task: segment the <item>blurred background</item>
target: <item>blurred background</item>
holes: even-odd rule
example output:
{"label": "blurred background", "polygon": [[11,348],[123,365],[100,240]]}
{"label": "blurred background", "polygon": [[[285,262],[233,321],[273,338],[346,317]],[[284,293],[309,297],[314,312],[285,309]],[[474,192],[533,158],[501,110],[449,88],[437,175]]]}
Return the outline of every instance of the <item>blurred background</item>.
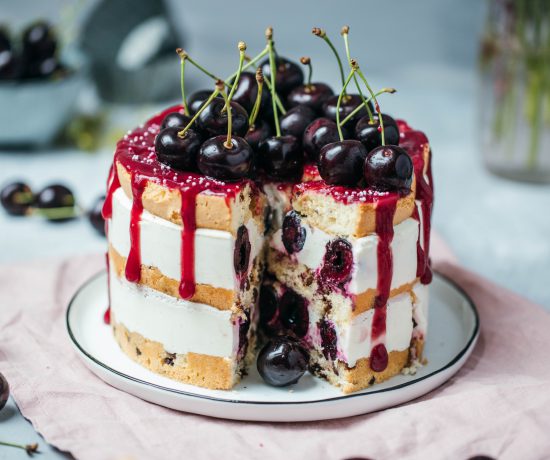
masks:
{"label": "blurred background", "polygon": [[[180,45],[215,74],[228,75],[238,63],[237,41],[245,41],[252,56],[264,48],[264,27],[273,25],[278,52],[295,61],[305,54],[312,59],[315,80],[325,81],[339,91],[339,74],[333,57],[324,43],[310,33],[312,26],[324,27],[343,54],[340,27],[349,24],[351,52],[376,88],[393,86],[398,94],[381,97],[382,110],[426,132],[433,147],[436,196],[434,227],[454,251],[463,265],[541,304],[550,309],[550,118],[550,3],[546,0],[430,0],[379,2],[373,0],[257,2],[118,0],[0,0],[0,22],[13,44],[10,52],[2,54],[0,39],[0,83],[0,187],[20,180],[36,192],[51,184],[63,184],[73,193],[82,217],[52,224],[41,216],[14,217],[0,210],[1,245],[0,263],[105,251],[105,240],[89,223],[86,215],[105,191],[105,181],[117,138],[159,109],[179,100],[179,59],[173,50]],[[56,62],[40,62],[35,74],[9,76],[7,59],[16,58],[23,33],[40,33],[27,28],[38,19],[52,24],[57,38]],[[188,93],[212,85],[202,74],[190,67],[186,77]]]}

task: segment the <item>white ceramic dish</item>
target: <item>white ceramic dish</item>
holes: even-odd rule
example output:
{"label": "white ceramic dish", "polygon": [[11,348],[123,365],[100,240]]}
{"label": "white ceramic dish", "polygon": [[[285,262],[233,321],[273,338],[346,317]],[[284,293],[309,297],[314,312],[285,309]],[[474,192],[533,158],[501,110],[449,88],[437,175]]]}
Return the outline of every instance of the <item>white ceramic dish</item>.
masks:
{"label": "white ceramic dish", "polygon": [[477,340],[479,333],[479,321],[477,311],[471,299],[448,279],[436,274],[430,292],[429,332],[425,352],[428,364],[419,369],[415,375],[399,375],[388,381],[358,393],[345,395],[324,381],[307,374],[294,387],[276,388],[264,384],[255,369],[232,391],[209,390],[176,382],[151,372],[134,362],[121,351],[113,338],[110,327],[103,323],[103,315],[108,303],[106,273],[102,272],[84,284],[69,303],[66,317],[69,336],[75,348],[88,368],[110,385],[143,399],[172,409],[227,419],[276,422],[307,421],[339,418],[372,412],[407,402],[427,393],[447,381],[467,360]]}

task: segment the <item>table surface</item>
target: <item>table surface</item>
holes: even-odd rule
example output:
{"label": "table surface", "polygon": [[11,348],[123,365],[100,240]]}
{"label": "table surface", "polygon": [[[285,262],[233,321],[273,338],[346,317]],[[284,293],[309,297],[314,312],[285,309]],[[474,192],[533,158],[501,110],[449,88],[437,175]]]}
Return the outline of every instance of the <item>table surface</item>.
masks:
{"label": "table surface", "polygon": [[[436,193],[434,227],[452,248],[464,266],[528,298],[550,310],[550,291],[547,286],[550,279],[550,187],[513,182],[493,176],[483,168],[480,154],[476,99],[477,81],[474,62],[459,66],[447,61],[433,60],[410,65],[391,75],[391,85],[399,88],[399,95],[387,99],[385,111],[405,117],[413,126],[423,128],[429,135],[434,155],[434,173]],[[67,149],[51,148],[34,152],[0,152],[0,184],[20,177],[38,189],[51,182],[64,182],[75,191],[79,204],[85,208],[104,192],[105,179],[113,151],[108,149],[92,154]],[[85,218],[61,224],[52,224],[37,218],[11,218],[0,211],[1,244],[0,263],[6,264],[40,258],[64,257],[79,254],[105,251],[105,240],[96,234]],[[61,458],[65,456],[47,445],[19,413],[11,399],[6,409],[0,413],[1,439],[24,443],[39,442],[44,453],[40,459]],[[26,454],[12,449],[0,449],[0,460],[26,458]],[[372,80],[380,83],[386,73],[374,70]],[[115,116],[114,120],[123,127],[127,118]]]}

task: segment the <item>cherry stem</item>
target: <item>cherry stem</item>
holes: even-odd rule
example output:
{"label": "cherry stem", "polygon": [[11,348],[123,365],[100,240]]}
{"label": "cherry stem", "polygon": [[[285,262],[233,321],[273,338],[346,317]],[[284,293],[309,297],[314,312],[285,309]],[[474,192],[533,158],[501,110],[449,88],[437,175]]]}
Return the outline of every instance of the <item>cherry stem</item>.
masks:
{"label": "cherry stem", "polygon": [[336,122],[340,141],[344,141],[342,130],[340,123],[340,110],[341,102],[345,94],[346,89],[357,69],[357,68],[353,66],[347,78],[339,95],[337,103],[336,112]]}
{"label": "cherry stem", "polygon": [[180,77],[181,90],[182,100],[183,114],[188,116],[188,107],[185,94],[185,62],[187,59],[187,54],[180,47],[176,51],[180,58],[180,64],[181,68]]}
{"label": "cherry stem", "polygon": [[[251,59],[246,56],[245,55],[245,60],[248,60],[247,64],[244,65],[242,69],[243,71],[247,69],[255,64],[269,52],[269,50],[267,46],[266,47],[262,52],[261,52],[257,55]],[[228,78],[226,78],[225,82],[228,83],[233,80],[236,76],[237,72],[232,73]]]}
{"label": "cherry stem", "polygon": [[[365,107],[369,116],[369,122],[374,123],[372,111],[369,104],[364,95],[360,86],[356,75],[354,75],[354,82],[357,89]],[[349,33],[349,26],[344,26],[342,29],[342,35],[344,40],[347,59],[351,68],[351,61],[349,45],[348,39]]]}
{"label": "cherry stem", "polygon": [[[239,66],[235,77],[229,94],[227,98],[228,101],[231,101],[239,83],[243,67],[245,57],[246,45],[242,40],[238,45],[239,53]],[[227,110],[229,106],[229,102],[227,102],[222,111]]]}
{"label": "cherry stem", "polygon": [[[380,125],[381,131],[381,136],[382,146],[386,145],[385,144],[385,136],[383,118],[381,114],[380,107],[377,101],[376,97],[362,71],[357,66],[357,73],[367,88],[371,96],[375,103],[375,109],[378,115],[378,120]],[[352,63],[353,66],[353,60]]]}
{"label": "cherry stem", "polygon": [[[276,102],[280,112],[284,115],[287,112],[282,103],[278,95],[276,93]],[[269,91],[271,91],[271,86],[270,81],[266,79],[264,82],[266,85]]]}
{"label": "cherry stem", "polygon": [[[211,78],[217,82],[217,81],[221,80],[220,78],[212,73],[206,69],[201,65],[198,63],[188,55],[187,56],[187,60],[192,64],[198,69]],[[230,87],[229,83],[225,83],[226,87]]]}
{"label": "cherry stem", "polygon": [[227,139],[224,145],[227,149],[231,149],[233,147],[232,144],[232,111],[230,105],[230,99],[226,93],[224,83],[220,81],[219,84],[221,88],[218,88],[223,97],[225,101],[225,107],[228,107],[227,114],[227,119],[228,123],[227,124],[228,130],[227,135]]}
{"label": "cherry stem", "polygon": [[0,446],[12,447],[20,449],[25,450],[29,456],[31,456],[35,453],[40,453],[39,449],[38,451],[39,445],[36,443],[24,445],[2,441],[0,441]]}
{"label": "cherry stem", "polygon": [[311,59],[308,57],[302,57],[300,60],[301,63],[308,66],[308,74],[307,85],[305,86],[309,87],[311,86],[312,76],[313,71],[311,63]]}
{"label": "cherry stem", "polygon": [[266,37],[268,42],[269,56],[270,72],[271,86],[270,91],[271,91],[274,120],[276,132],[276,136],[279,137],[281,136],[281,132],[277,110],[276,95],[277,97],[276,91],[275,78],[277,70],[275,64],[275,55],[273,47],[273,43],[272,34],[273,32],[271,28],[266,29]]}
{"label": "cherry stem", "polygon": [[[181,138],[182,138],[186,135],[185,134],[190,128],[199,116],[219,93],[220,92],[218,88],[217,86],[215,90],[214,90],[206,101],[195,114],[191,119],[189,123],[181,130],[176,134]],[[222,80],[217,80],[220,81]]]}
{"label": "cherry stem", "polygon": [[263,74],[260,67],[256,72],[256,80],[258,89],[257,90],[257,94],[256,98],[249,120],[249,127],[253,127],[260,109],[264,81]]}
{"label": "cherry stem", "polygon": [[[342,127],[343,126],[353,118],[363,107],[363,105],[359,105],[340,123]],[[375,93],[377,97],[384,93],[391,94],[395,93],[397,89],[391,88],[384,88]],[[367,99],[367,103],[373,100],[372,96]]]}
{"label": "cherry stem", "polygon": [[345,80],[343,66],[338,52],[324,30],[314,27],[312,31],[314,35],[318,36],[324,40],[328,45],[336,58],[339,68],[342,85],[344,85]]}

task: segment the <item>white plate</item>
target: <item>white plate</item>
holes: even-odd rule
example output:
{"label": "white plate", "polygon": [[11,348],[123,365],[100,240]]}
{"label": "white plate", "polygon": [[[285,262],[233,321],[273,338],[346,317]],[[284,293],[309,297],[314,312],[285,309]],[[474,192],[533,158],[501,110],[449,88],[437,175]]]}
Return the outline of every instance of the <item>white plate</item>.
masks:
{"label": "white plate", "polygon": [[458,371],[470,354],[477,340],[479,332],[479,321],[477,311],[471,299],[448,279],[436,274],[430,289],[429,330],[425,351],[429,363],[412,376],[398,375],[388,381],[361,392],[344,395],[336,388],[308,373],[295,386],[284,388],[274,388],[263,383],[255,368],[250,369],[250,374],[231,391],[209,390],[180,383],[154,373],[134,362],[121,351],[114,339],[110,328],[103,323],[103,315],[108,303],[106,273],[102,272],[84,284],[77,292],[69,304],[66,317],[68,333],[77,351],[88,368],[110,385],[143,399],[172,409],[228,419],[279,422],[306,421],[341,418],[371,412],[404,403],[425,394],[442,384]]}

